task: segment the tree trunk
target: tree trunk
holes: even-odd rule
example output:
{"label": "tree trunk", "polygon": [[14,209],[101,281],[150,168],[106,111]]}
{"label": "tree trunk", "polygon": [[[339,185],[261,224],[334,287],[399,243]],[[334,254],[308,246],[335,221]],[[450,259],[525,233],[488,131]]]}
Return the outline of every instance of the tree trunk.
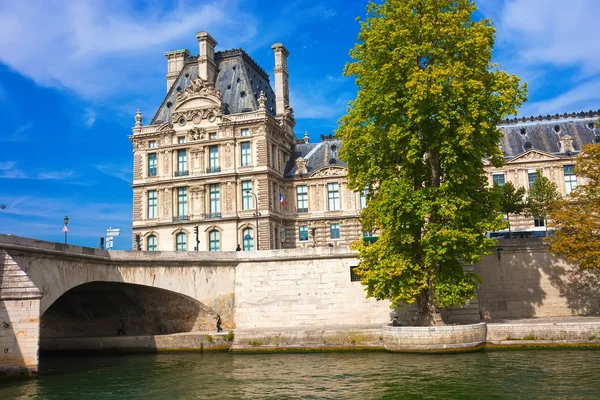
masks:
{"label": "tree trunk", "polygon": [[436,326],[445,325],[442,316],[440,308],[435,305],[435,297],[432,289],[425,289],[417,299],[418,314],[419,320],[419,324],[422,326]]}
{"label": "tree trunk", "polygon": [[511,228],[509,216],[509,213],[506,213],[508,225],[509,233],[509,239],[512,238]]}

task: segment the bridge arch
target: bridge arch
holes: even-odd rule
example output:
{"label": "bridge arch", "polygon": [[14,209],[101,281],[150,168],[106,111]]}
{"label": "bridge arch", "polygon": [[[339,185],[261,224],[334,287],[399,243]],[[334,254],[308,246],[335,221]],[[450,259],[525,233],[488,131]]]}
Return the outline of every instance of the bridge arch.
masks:
{"label": "bridge arch", "polygon": [[42,339],[66,337],[101,337],[117,335],[117,330],[122,323],[127,336],[150,335],[213,330],[215,312],[208,306],[188,296],[175,292],[150,286],[122,282],[92,281],[73,287],[59,297],[41,316],[41,327],[40,334]]}

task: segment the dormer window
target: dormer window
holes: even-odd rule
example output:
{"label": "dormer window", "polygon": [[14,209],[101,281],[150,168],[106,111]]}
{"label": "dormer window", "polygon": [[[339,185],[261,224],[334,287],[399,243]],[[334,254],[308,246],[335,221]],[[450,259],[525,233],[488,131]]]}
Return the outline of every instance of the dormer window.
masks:
{"label": "dormer window", "polygon": [[184,118],[182,118],[179,120],[179,124],[182,126],[185,125],[186,121]]}

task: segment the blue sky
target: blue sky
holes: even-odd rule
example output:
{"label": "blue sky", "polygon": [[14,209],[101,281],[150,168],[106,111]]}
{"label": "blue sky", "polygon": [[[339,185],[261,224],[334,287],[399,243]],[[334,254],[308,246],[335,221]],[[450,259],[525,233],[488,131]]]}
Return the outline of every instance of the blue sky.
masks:
{"label": "blue sky", "polygon": [[[0,202],[8,207],[0,212],[0,232],[61,242],[63,216],[69,215],[69,243],[96,247],[107,227],[120,227],[126,235],[115,240],[115,248],[130,248],[132,151],[128,138],[137,108],[142,109],[145,124],[149,121],[165,95],[166,51],[186,47],[195,55],[198,51],[196,31],[208,31],[219,43],[216,50],[243,47],[272,77],[273,63],[271,44],[281,41],[290,51],[289,64],[291,99],[297,121],[296,134],[300,137],[306,130],[315,141],[321,133],[332,133],[349,100],[356,94],[353,79],[342,77],[342,70],[359,29],[355,16],[364,16],[366,1],[328,1],[290,0],[277,7],[275,3],[256,0],[187,1],[65,0],[0,1]],[[515,73],[529,83],[529,101],[522,108],[520,116],[600,109],[600,44],[595,27],[600,10],[600,2],[595,0],[477,0],[481,15],[492,18],[498,31],[494,59],[509,73]]]}

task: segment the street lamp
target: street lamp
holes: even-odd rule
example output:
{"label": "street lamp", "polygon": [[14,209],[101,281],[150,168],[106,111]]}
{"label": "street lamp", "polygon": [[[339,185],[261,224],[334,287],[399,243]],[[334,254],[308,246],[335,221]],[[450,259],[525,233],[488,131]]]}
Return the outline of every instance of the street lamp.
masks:
{"label": "street lamp", "polygon": [[259,211],[258,210],[258,199],[256,195],[256,194],[249,190],[248,190],[244,193],[248,193],[253,195],[255,202],[255,209],[254,216],[256,219],[256,249],[259,250],[259,228],[258,226],[259,222],[259,218],[261,215]]}
{"label": "street lamp", "polygon": [[68,224],[69,219],[68,216],[65,216],[64,219],[64,226],[63,230],[64,234],[64,243],[66,246],[67,242]]}

